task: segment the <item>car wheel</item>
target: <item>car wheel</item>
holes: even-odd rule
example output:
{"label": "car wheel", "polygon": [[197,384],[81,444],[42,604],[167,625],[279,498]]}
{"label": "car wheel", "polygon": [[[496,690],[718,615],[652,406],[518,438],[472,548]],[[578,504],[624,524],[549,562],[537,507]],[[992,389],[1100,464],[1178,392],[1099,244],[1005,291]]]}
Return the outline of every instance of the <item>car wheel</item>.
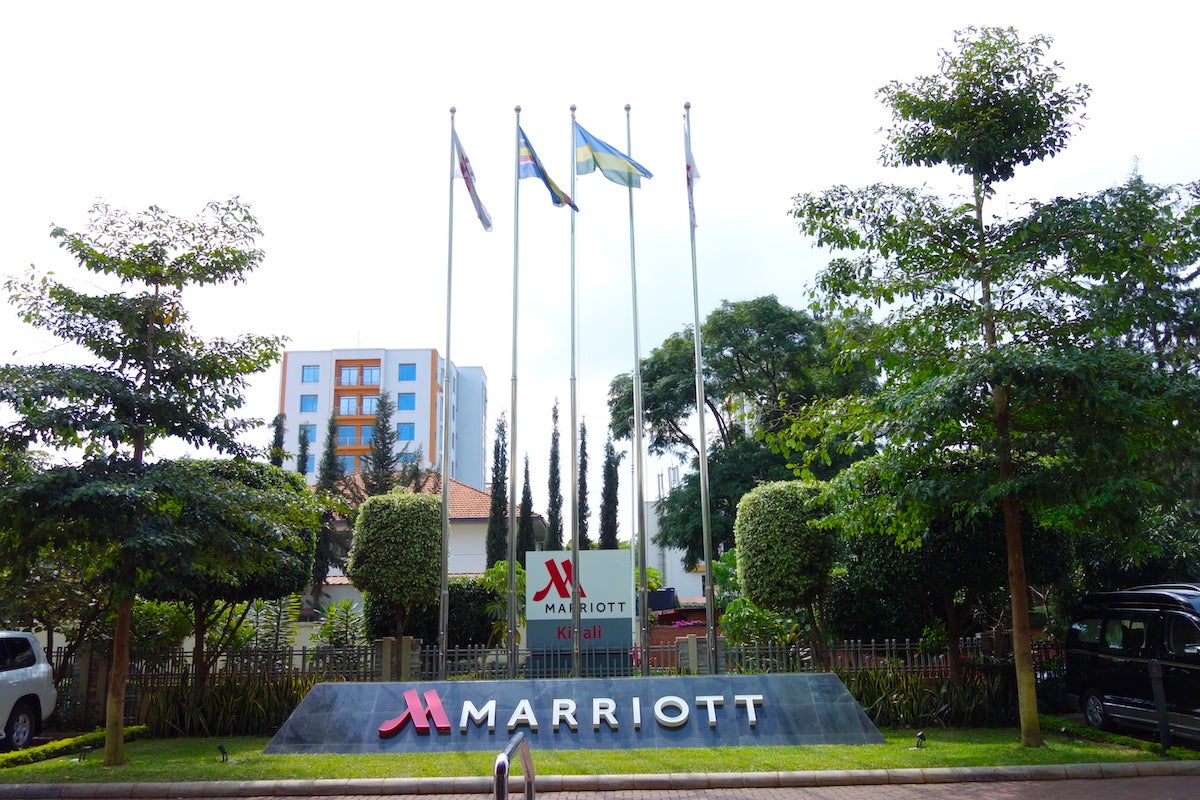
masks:
{"label": "car wheel", "polygon": [[1111,728],[1111,720],[1104,708],[1100,695],[1094,690],[1088,692],[1083,701],[1083,711],[1085,722],[1091,727],[1104,730]]}
{"label": "car wheel", "polygon": [[5,743],[11,750],[18,750],[29,746],[34,736],[36,725],[34,717],[34,710],[28,702],[19,702],[14,707],[5,726]]}

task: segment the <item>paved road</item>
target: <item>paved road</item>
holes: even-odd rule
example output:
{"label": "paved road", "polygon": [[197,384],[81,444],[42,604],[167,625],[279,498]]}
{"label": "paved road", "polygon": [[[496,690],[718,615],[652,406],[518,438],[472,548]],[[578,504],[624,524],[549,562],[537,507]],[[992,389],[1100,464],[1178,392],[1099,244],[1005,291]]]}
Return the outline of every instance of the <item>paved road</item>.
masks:
{"label": "paved road", "polygon": [[[776,773],[614,776],[545,776],[539,780],[539,796],[549,800],[861,800],[1185,800],[1200,799],[1200,762],[1146,762],[1137,764],[1074,765],[1051,767]],[[227,782],[136,784],[17,785],[0,783],[0,800],[47,800],[63,798],[117,798],[213,800],[361,800],[479,800],[492,794],[489,780],[478,778],[432,778],[424,779]],[[521,800],[523,792],[515,779],[509,797]]]}

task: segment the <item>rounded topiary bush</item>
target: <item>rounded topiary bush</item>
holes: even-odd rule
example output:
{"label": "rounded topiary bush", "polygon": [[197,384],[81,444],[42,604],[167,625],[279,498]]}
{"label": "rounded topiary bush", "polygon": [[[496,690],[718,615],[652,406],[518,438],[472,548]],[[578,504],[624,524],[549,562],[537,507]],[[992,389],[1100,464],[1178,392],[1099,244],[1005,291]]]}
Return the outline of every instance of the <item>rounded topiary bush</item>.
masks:
{"label": "rounded topiary bush", "polygon": [[737,557],[737,575],[743,594],[757,606],[777,610],[793,610],[809,606],[825,590],[836,554],[837,536],[835,531],[818,527],[812,523],[825,515],[819,500],[819,485],[806,481],[780,481],[762,484],[744,495],[738,505],[734,529]]}

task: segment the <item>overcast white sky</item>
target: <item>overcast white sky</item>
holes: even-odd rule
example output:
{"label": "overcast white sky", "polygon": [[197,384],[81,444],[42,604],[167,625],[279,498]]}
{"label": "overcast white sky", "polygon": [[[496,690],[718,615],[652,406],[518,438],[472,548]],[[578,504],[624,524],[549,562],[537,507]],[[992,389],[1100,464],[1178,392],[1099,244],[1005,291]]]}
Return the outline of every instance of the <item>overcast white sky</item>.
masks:
{"label": "overcast white sky", "polygon": [[[964,192],[965,184],[944,170],[886,170],[876,163],[887,113],[873,95],[882,84],[931,72],[955,28],[1003,24],[1056,37],[1051,56],[1067,65],[1066,79],[1093,87],[1085,126],[1063,156],[1021,172],[1005,189],[1015,199],[1095,191],[1122,181],[1136,163],[1150,181],[1177,182],[1200,178],[1200,115],[1195,104],[1195,3],[1147,1],[1121,9],[1083,2],[933,3],[849,3],[817,10],[801,2],[693,2],[511,3],[104,2],[4,3],[0,8],[0,276],[19,275],[29,264],[82,278],[48,236],[52,224],[81,229],[95,200],[136,211],[155,203],[178,215],[193,215],[206,201],[239,195],[251,204],[264,229],[265,263],[244,286],[194,293],[185,299],[200,335],[268,333],[288,335],[290,348],[445,347],[449,107],[457,107],[457,128],[496,228],[484,234],[459,183],[455,201],[452,359],[488,372],[491,420],[510,407],[515,105],[522,106],[521,124],[553,178],[567,189],[571,153],[570,104],[588,131],[625,150],[625,103],[632,104],[632,155],[656,175],[634,194],[641,355],[693,320],[682,136],[683,102],[692,102],[693,149],[702,177],[696,188],[701,314],[720,303],[772,293],[798,307],[813,276],[828,258],[798,234],[787,212],[796,193],[881,180]],[[567,440],[569,210],[552,208],[542,186],[528,179],[521,184],[518,450],[531,456],[535,508],[545,510],[550,405],[560,398]],[[626,191],[596,174],[580,177],[576,192],[580,330],[579,403],[590,428],[592,509],[598,509],[607,381],[634,364]],[[27,363],[68,359],[71,353],[22,325],[10,310],[0,309],[0,360]],[[268,420],[278,409],[278,368],[254,378],[248,412]],[[647,467],[646,497],[656,497],[659,463]]]}

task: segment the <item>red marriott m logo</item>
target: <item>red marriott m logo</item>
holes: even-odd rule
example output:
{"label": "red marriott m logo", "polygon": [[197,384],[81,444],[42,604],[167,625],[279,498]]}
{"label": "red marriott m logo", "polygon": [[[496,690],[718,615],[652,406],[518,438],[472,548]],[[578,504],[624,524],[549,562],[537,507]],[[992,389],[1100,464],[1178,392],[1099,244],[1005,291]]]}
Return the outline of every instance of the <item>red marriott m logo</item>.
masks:
{"label": "red marriott m logo", "polygon": [[422,705],[418,692],[414,688],[404,692],[406,708],[400,716],[386,721],[380,725],[378,732],[381,738],[387,738],[396,735],[410,718],[418,734],[428,735],[430,731],[430,718],[439,733],[451,733],[451,726],[436,690],[431,689],[424,693],[425,705]]}
{"label": "red marriott m logo", "polygon": [[[549,558],[545,563],[549,576],[549,581],[546,586],[536,592],[533,596],[534,602],[540,602],[545,598],[552,588],[557,592],[560,598],[569,599],[571,595],[572,571],[572,563],[570,559],[565,559],[561,562],[562,572],[559,571],[559,563]],[[586,593],[580,585],[579,590],[580,597],[586,597]]]}

